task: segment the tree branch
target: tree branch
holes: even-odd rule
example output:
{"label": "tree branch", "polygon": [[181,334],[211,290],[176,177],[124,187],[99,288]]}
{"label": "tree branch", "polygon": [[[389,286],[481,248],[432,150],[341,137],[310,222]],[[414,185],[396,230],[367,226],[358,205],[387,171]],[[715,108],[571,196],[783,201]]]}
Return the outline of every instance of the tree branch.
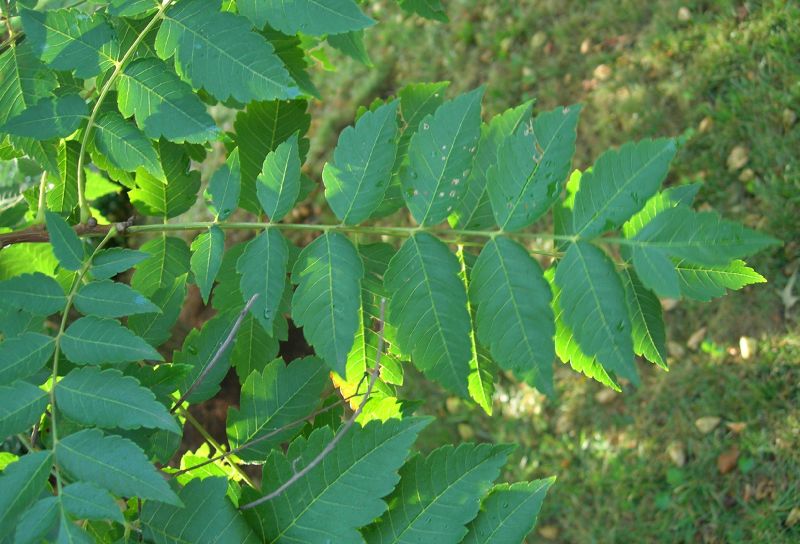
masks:
{"label": "tree branch", "polygon": [[369,400],[380,371],[380,363],[384,345],[384,318],[386,299],[381,297],[377,351],[375,365],[372,370],[369,383],[364,397],[358,407],[347,421],[341,427],[333,438],[317,456],[308,463],[304,468],[297,472],[283,484],[268,494],[256,500],[241,506],[240,510],[248,510],[273,499],[279,496],[295,483],[306,475],[324,460],[333,450],[351,428]]}

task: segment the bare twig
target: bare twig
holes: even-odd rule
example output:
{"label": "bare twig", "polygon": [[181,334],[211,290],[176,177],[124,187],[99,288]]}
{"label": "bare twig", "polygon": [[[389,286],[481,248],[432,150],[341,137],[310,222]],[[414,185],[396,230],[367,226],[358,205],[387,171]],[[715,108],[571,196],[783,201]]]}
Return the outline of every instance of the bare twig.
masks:
{"label": "bare twig", "polygon": [[273,499],[279,496],[295,483],[306,475],[323,461],[325,457],[331,453],[335,447],[343,438],[353,425],[368,401],[379,374],[381,357],[384,347],[384,316],[386,300],[383,296],[381,299],[377,350],[375,366],[371,371],[370,380],[364,397],[358,407],[347,421],[342,425],[337,433],[321,452],[302,469],[289,478],[286,482],[270,493],[256,500],[241,506],[240,510],[248,510]]}
{"label": "bare twig", "polygon": [[169,412],[174,413],[191,394],[204,380],[221,358],[232,342],[242,323],[259,294],[255,293],[248,301],[238,316],[225,340],[220,346],[210,361],[181,397],[176,402]]}

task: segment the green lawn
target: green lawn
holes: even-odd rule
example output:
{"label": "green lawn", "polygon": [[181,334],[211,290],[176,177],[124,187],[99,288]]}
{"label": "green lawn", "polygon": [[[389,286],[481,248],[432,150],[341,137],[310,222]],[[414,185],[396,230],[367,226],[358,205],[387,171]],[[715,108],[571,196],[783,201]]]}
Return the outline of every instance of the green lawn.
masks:
{"label": "green lawn", "polygon": [[[800,288],[785,289],[800,264],[800,62],[800,9],[796,2],[644,2],[631,0],[498,2],[455,0],[448,2],[449,25],[401,17],[392,3],[375,3],[372,14],[382,22],[368,34],[368,48],[379,68],[364,68],[331,52],[339,70],[317,79],[326,101],[312,156],[318,165],[358,106],[414,80],[451,80],[454,93],[486,83],[489,115],[534,97],[540,109],[577,102],[584,103],[575,167],[584,168],[604,149],[638,137],[680,135],[683,144],[667,183],[705,181],[697,202],[783,239],[786,246],[758,256],[753,263],[769,281],[708,304],[680,303],[666,314],[672,355],[669,374],[643,367],[644,381],[640,389],[626,388],[624,395],[607,395],[600,386],[564,369],[557,376],[558,398],[546,399],[524,386],[503,382],[495,400],[495,416],[490,419],[463,401],[445,398],[439,389],[417,380],[429,390],[427,411],[440,414],[442,422],[426,435],[427,446],[463,439],[519,442],[507,479],[559,476],[542,512],[535,540],[566,542],[800,542],[800,331],[797,306],[787,307]],[[738,348],[741,336],[754,338],[755,353],[744,359]],[[705,435],[694,422],[703,417],[719,417],[720,423]]]}

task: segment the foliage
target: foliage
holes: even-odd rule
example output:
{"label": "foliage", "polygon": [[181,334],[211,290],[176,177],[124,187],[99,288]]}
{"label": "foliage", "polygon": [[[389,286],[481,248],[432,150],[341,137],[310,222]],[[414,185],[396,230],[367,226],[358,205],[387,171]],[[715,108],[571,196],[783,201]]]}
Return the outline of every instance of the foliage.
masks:
{"label": "foliage", "polygon": [[[763,279],[740,260],[777,242],[765,235],[690,207],[691,199],[659,189],[678,144],[673,139],[643,140],[604,152],[587,172],[570,173],[580,106],[532,113],[529,103],[481,123],[482,87],[445,100],[446,84],[411,85],[365,109],[353,127],[342,131],[333,159],[323,170],[324,195],[340,224],[291,223],[285,219],[317,186],[300,171],[308,149],[309,60],[324,57],[323,41],[356,56],[362,31],[374,23],[353,0],[218,3],[210,0],[166,0],[157,6],[145,1],[44,10],[10,7],[21,16],[21,30],[8,21],[9,40],[0,56],[4,90],[0,97],[3,157],[33,167],[41,183],[22,188],[25,211],[4,218],[0,331],[0,430],[19,439],[28,450],[0,473],[0,541],[131,541],[135,532],[149,541],[327,542],[520,541],[530,532],[550,480],[494,485],[513,447],[487,444],[447,445],[425,456],[410,449],[430,418],[414,416],[415,399],[404,396],[402,363],[408,362],[444,387],[485,407],[500,368],[544,391],[552,391],[552,355],[610,387],[638,380],[634,353],[664,367],[664,331],[657,295],[709,298]],[[187,409],[214,396],[232,366],[243,384],[241,406],[228,412],[228,447],[218,444]],[[168,345],[190,282],[217,316]],[[126,196],[147,222],[114,222],[97,207],[89,181]],[[169,222],[196,206],[202,178],[195,165],[224,150],[227,157],[208,182],[209,221]],[[169,461],[180,447],[181,423],[196,426],[218,454],[198,462],[185,454],[177,470]],[[272,361],[290,320],[301,329],[318,357]],[[446,19],[440,2],[404,1],[402,8],[435,19]],[[417,226],[376,223],[405,207]],[[525,230],[552,208],[556,232]],[[140,233],[155,236],[135,249],[106,247]],[[255,231],[252,240],[225,248],[227,232]],[[230,220],[239,207],[258,216],[251,223]],[[234,135],[222,131],[224,112],[235,112]],[[263,465],[260,485],[244,470],[245,464]],[[354,412],[341,424],[335,410],[349,400]],[[377,237],[405,239],[398,245],[366,243]],[[311,243],[295,235],[321,232]],[[190,245],[178,235],[197,233]]]}

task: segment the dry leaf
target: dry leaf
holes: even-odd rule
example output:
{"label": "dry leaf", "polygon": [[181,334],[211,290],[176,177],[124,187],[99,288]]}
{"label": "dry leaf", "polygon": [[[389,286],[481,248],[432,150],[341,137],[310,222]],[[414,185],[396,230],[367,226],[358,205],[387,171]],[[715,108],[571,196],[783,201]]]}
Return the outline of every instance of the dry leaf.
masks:
{"label": "dry leaf", "polygon": [[544,525],[539,527],[538,531],[540,535],[544,538],[548,540],[555,540],[559,534],[559,530],[557,526],[553,525]]}
{"label": "dry leaf", "polygon": [[733,148],[730,153],[727,159],[727,164],[729,171],[735,171],[740,169],[746,165],[749,159],[749,151],[747,147],[739,145]]}
{"label": "dry leaf", "polygon": [[702,119],[700,123],[699,122],[698,130],[702,133],[709,131],[712,127],[713,123],[713,119],[711,117],[707,116]]}
{"label": "dry leaf", "polygon": [[681,442],[673,442],[669,444],[667,449],[667,453],[670,458],[675,465],[679,467],[683,467],[686,462],[686,453],[684,444]]}
{"label": "dry leaf", "polygon": [[675,358],[682,358],[685,354],[685,350],[682,345],[676,342],[672,341],[667,341],[667,348],[669,355]]}
{"label": "dry leaf", "polygon": [[747,423],[743,422],[726,422],[726,427],[733,432],[737,434],[741,433],[747,426]]}
{"label": "dry leaf", "polygon": [[662,308],[664,311],[668,312],[674,309],[678,305],[679,299],[674,299],[666,298],[660,300]]}
{"label": "dry leaf", "polygon": [[695,425],[699,431],[703,434],[707,434],[714,430],[721,422],[721,418],[716,416],[706,416],[699,418],[695,421]]}
{"label": "dry leaf", "polygon": [[678,20],[684,22],[691,20],[691,12],[687,7],[683,6],[679,8],[677,15]]}
{"label": "dry leaf", "polygon": [[600,64],[594,70],[593,74],[595,78],[601,81],[607,80],[611,76],[612,70],[608,65],[604,64]]}
{"label": "dry leaf", "polygon": [[789,513],[785,521],[786,527],[792,527],[800,522],[800,507],[794,507]]}
{"label": "dry leaf", "polygon": [[599,404],[607,404],[613,401],[616,397],[616,392],[613,390],[608,388],[604,388],[597,393],[596,392],[595,399]]}
{"label": "dry leaf", "polygon": [[732,471],[737,465],[739,454],[739,449],[736,446],[720,454],[717,459],[717,467],[720,474],[726,474]]}
{"label": "dry leaf", "polygon": [[588,37],[582,41],[582,42],[580,46],[580,53],[586,55],[584,54],[590,53],[589,52],[591,48],[591,41]]}
{"label": "dry leaf", "polygon": [[463,440],[468,441],[475,437],[475,432],[471,426],[465,423],[459,423],[457,427],[459,435]]}
{"label": "dry leaf", "polygon": [[696,351],[701,343],[705,338],[707,330],[705,326],[699,329],[692,334],[687,341],[687,345],[691,350]]}
{"label": "dry leaf", "polygon": [[755,339],[751,337],[743,336],[739,338],[739,347],[740,353],[742,358],[746,360],[755,355],[757,348],[757,344]]}

